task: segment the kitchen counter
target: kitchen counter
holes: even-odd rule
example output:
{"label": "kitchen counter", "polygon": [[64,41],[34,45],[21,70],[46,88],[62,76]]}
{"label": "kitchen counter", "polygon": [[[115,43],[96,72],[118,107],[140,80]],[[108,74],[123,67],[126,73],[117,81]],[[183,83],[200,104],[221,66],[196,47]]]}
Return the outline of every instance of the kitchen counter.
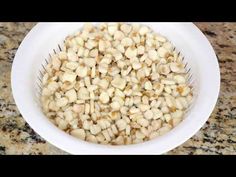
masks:
{"label": "kitchen counter", "polygon": [[[216,106],[208,121],[206,123],[197,134],[180,146],[166,154],[236,154],[236,23],[195,23],[202,30],[213,46],[219,58],[219,62],[221,71],[221,86],[220,95]],[[0,23],[0,105],[0,154],[67,154],[67,153],[55,147],[46,141],[34,132],[24,120],[18,110],[12,97],[10,77],[11,73],[11,68],[15,53],[19,45],[25,36],[36,23]]]}

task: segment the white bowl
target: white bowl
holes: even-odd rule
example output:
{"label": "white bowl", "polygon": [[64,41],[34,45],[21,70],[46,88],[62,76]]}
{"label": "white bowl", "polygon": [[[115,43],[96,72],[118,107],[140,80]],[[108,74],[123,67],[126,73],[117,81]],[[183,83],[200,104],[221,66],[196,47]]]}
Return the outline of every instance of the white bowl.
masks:
{"label": "white bowl", "polygon": [[40,66],[57,45],[62,42],[66,36],[80,29],[83,23],[39,23],[30,31],[21,44],[15,56],[12,68],[12,89],[14,98],[19,110],[29,125],[42,137],[52,144],[72,154],[162,154],[180,145],[190,138],[204,125],[211,113],[216,103],[218,97],[220,86],[220,76],[219,67],[216,56],[212,47],[206,38],[194,24],[190,23],[145,23],[155,31],[160,33],[168,38],[185,57],[191,68],[195,82],[195,96],[193,104],[185,119],[176,127],[172,130],[164,135],[152,140],[139,144],[131,145],[115,146],[94,144],[77,139],[60,130],[49,121],[42,112],[37,101],[35,86],[36,79]]}

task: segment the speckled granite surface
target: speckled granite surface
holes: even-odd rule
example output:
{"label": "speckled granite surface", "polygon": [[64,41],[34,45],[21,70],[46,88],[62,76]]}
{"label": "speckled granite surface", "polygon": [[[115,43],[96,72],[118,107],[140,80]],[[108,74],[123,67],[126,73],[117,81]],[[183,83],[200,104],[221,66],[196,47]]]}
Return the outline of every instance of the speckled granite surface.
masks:
{"label": "speckled granite surface", "polygon": [[[219,58],[219,62],[221,70],[221,87],[220,96],[217,105],[209,119],[202,129],[193,137],[177,148],[167,153],[168,154],[236,154],[236,23],[195,23],[206,35],[212,44]],[[10,77],[12,61],[13,61],[14,55],[20,43],[29,30],[36,24],[34,23],[0,23],[0,105],[0,154],[68,154],[47,142],[33,131],[24,120],[18,110],[14,102],[11,91]]]}

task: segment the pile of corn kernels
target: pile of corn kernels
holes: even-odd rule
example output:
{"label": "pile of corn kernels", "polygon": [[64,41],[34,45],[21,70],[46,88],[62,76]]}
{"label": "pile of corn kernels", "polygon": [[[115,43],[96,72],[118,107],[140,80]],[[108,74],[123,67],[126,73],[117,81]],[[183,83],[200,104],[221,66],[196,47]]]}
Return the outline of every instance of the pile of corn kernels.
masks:
{"label": "pile of corn kernels", "polygon": [[144,25],[120,23],[102,23],[95,26],[91,24],[85,24],[83,28],[78,32],[66,38],[61,51],[51,57],[51,60],[46,67],[46,71],[42,81],[43,86],[41,100],[43,111],[50,120],[62,130],[76,137],[93,143],[119,145],[138,143],[152,139],[169,131],[182,121],[185,111],[188,107],[192,99],[191,87],[187,82],[187,75],[182,59],[174,49],[172,44],[164,37],[154,32],[148,27]]}

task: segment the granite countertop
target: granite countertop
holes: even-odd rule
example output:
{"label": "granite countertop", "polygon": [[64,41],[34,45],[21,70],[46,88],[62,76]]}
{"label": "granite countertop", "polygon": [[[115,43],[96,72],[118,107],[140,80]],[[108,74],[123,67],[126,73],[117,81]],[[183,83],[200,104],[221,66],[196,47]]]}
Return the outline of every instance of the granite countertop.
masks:
{"label": "granite countertop", "polygon": [[[221,71],[221,86],[220,95],[216,106],[208,121],[206,123],[197,134],[180,146],[166,154],[236,154],[236,23],[195,23],[202,30],[213,46],[219,58],[219,62]],[[34,132],[24,120],[18,110],[12,97],[10,77],[12,64],[16,50],[24,37],[35,24],[36,23],[0,23],[0,105],[0,154],[67,154],[67,153],[55,147],[46,141]]]}

